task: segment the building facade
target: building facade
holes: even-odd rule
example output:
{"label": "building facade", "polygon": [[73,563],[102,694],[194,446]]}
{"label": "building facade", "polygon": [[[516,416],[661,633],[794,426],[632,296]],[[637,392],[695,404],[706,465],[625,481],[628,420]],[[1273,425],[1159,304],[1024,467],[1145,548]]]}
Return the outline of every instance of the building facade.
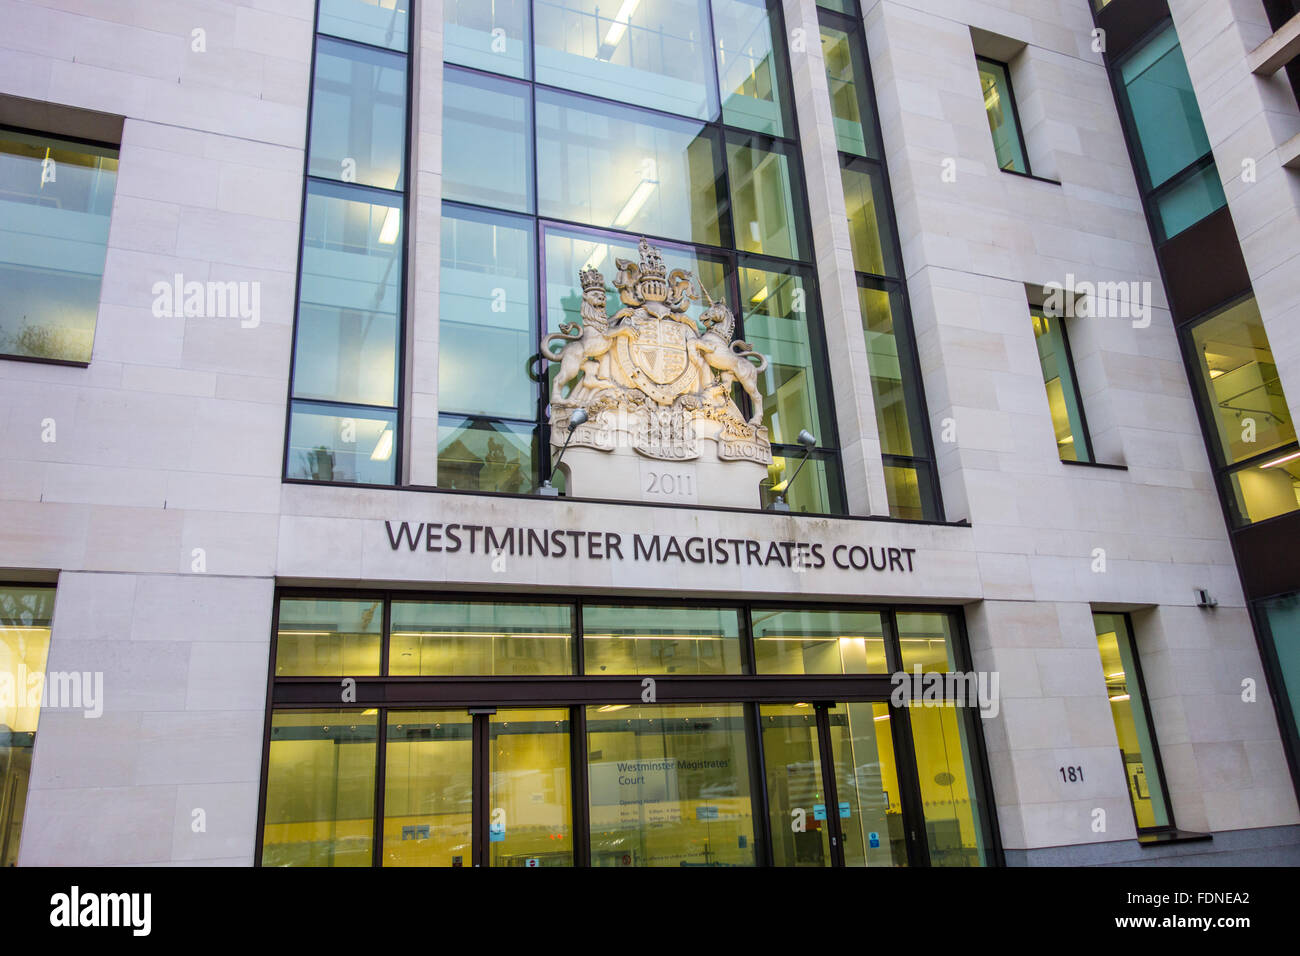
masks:
{"label": "building facade", "polygon": [[1300,400],[1300,121],[1295,0],[953,0],[246,0],[133,4],[0,0],[0,238],[0,835],[3,864],[934,866],[1300,862],[1300,561],[1300,453],[1294,423]]}

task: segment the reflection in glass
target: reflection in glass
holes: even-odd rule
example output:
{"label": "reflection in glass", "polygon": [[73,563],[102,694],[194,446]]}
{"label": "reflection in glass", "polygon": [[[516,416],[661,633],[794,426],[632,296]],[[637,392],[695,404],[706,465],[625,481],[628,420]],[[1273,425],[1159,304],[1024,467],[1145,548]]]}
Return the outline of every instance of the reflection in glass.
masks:
{"label": "reflection in glass", "polygon": [[273,712],[267,769],[262,858],[262,866],[371,866],[373,858],[375,781],[377,744],[377,715],[356,710],[281,710]]}
{"label": "reflection in glass", "polygon": [[447,867],[472,865],[472,764],[473,746],[472,719],[464,708],[453,711],[390,711],[387,720],[384,791],[383,860],[384,866],[418,866]]}
{"label": "reflection in glass", "polygon": [[882,703],[838,703],[829,709],[830,738],[835,768],[836,796],[843,840],[845,865],[852,867],[877,866],[903,866],[907,865],[906,842],[898,777],[890,728],[890,707]]}
{"label": "reflection in glass", "polygon": [[900,639],[902,670],[910,674],[919,666],[922,673],[939,672],[955,672],[960,669],[954,655],[951,617],[947,614],[936,612],[900,612],[894,616]]}
{"label": "reflection in glass", "polygon": [[841,151],[863,156],[875,156],[877,152],[871,114],[862,112],[871,108],[865,67],[861,59],[862,44],[856,37],[824,24],[820,29],[821,42],[830,96],[837,148]]}
{"label": "reflection in glass", "polygon": [[610,100],[704,120],[716,119],[718,109],[712,74],[707,0],[538,0],[534,3],[535,75],[537,82]]}
{"label": "reflection in glass", "polygon": [[1120,614],[1093,614],[1111,710],[1138,829],[1170,825],[1168,807],[1155,761],[1155,750],[1150,720],[1139,682],[1132,639],[1125,616]]}
{"label": "reflection in glass", "polygon": [[439,333],[439,404],[442,411],[530,419],[536,414],[537,392],[529,373],[535,353],[534,256],[533,228],[529,219],[445,206],[442,220]]}
{"label": "reflection in glass", "polygon": [[90,362],[118,167],[116,150],[0,129],[0,315],[0,354],[85,363]]}
{"label": "reflection in glass", "polygon": [[529,0],[443,0],[443,57],[445,61],[526,79],[529,41]]}
{"label": "reflection in glass", "polygon": [[742,674],[738,612],[732,608],[646,607],[583,605],[584,666],[588,675],[701,674]]}
{"label": "reflection in glass", "polygon": [[[573,673],[573,657],[571,609],[568,605],[481,603],[430,601],[393,601],[391,615],[389,674],[395,676],[489,676],[556,675]],[[505,545],[484,540],[482,546],[485,553]],[[444,535],[440,542],[444,548],[451,544]]]}
{"label": "reflection in glass", "polygon": [[1062,461],[1092,461],[1081,412],[1081,399],[1070,361],[1063,322],[1059,317],[1045,315],[1037,311],[1031,315],[1059,456]]}
{"label": "reflection in glass", "polygon": [[878,612],[802,610],[772,610],[755,608],[752,612],[752,621],[756,670],[761,674],[889,674],[881,616]]}
{"label": "reflection in glass", "polygon": [[908,329],[895,318],[902,315],[901,295],[881,288],[866,288],[859,286],[858,293],[879,435],[883,454],[910,457],[921,455],[925,446],[921,433],[922,417],[912,358],[905,339],[900,343],[900,335],[906,336]]}
{"label": "reflection in glass", "polygon": [[320,0],[318,32],[400,51],[407,50],[409,0]]}
{"label": "reflection in glass", "polygon": [[1206,166],[1174,182],[1153,196],[1160,236],[1165,239],[1175,236],[1226,204],[1226,195],[1216,167],[1211,160]]}
{"label": "reflection in glass", "polygon": [[729,177],[737,249],[790,259],[799,259],[803,256],[802,221],[793,196],[803,192],[795,183],[790,161],[778,145],[769,150],[761,148],[754,140],[742,143],[728,142],[727,148]]}
{"label": "reflection in glass", "polygon": [[797,513],[828,514],[842,513],[837,463],[833,457],[819,457],[816,452],[799,471],[792,485],[788,481],[795,473],[804,454],[803,447],[773,447],[773,462],[768,468],[768,475],[759,486],[762,505],[765,509],[779,494],[783,494],[792,511]]}
{"label": "reflection in glass", "polygon": [[396,412],[367,407],[301,403],[295,402],[291,410],[286,478],[304,480],[391,485],[395,483]]}
{"label": "reflection in glass", "polygon": [[783,43],[772,41],[776,24],[765,0],[712,0],[713,19],[719,84],[722,97],[722,115],[724,124],[776,136],[791,135],[787,115],[788,91],[785,85],[786,68]]}
{"label": "reflection in glass", "polygon": [[759,708],[774,866],[834,866],[830,842],[830,827],[825,816],[827,804],[815,709],[810,703],[764,704]]}
{"label": "reflection in glass", "polygon": [[538,89],[536,94],[537,156],[540,213],[545,216],[648,235],[720,245],[721,239],[720,148],[712,131],[700,123],[670,118]]}
{"label": "reflection in glass", "polygon": [[521,212],[531,212],[533,203],[531,186],[533,127],[528,89],[525,85],[449,68],[444,70],[443,138],[443,198]]}
{"label": "reflection in glass", "polygon": [[853,260],[855,271],[878,275],[898,275],[898,270],[893,236],[889,221],[886,200],[877,200],[885,195],[877,170],[864,166],[843,168],[841,172],[848,218]]}
{"label": "reflection in glass", "polygon": [[310,132],[308,175],[393,190],[403,190],[406,120],[406,56],[319,37],[317,41]]}
{"label": "reflection in glass", "polygon": [[1283,595],[1260,602],[1257,607],[1266,623],[1285,691],[1284,706],[1290,710],[1294,723],[1300,726],[1300,592]]}
{"label": "reflection in glass", "polygon": [[276,646],[276,676],[351,676],[376,675],[380,673],[383,603],[381,599],[287,598],[280,599]]}
{"label": "reflection in glass", "polygon": [[50,638],[55,591],[52,587],[28,586],[0,586],[0,684],[7,692],[0,696],[0,867],[16,867],[19,854],[34,744],[39,720]]}
{"label": "reflection in glass", "polygon": [[759,374],[758,387],[763,397],[763,423],[769,430],[770,440],[775,443],[795,444],[800,430],[807,429],[824,445],[834,445],[837,437],[828,431],[832,419],[825,410],[830,403],[821,376],[826,361],[820,335],[820,322],[815,310],[816,299],[801,273],[794,270],[782,271],[742,268],[740,274],[742,317],[745,338],[757,353],[768,357],[768,367]]}
{"label": "reflection in glass", "polygon": [[586,708],[592,866],[751,866],[755,864],[750,777],[743,706],[736,704],[716,704],[644,706],[613,704]]}
{"label": "reflection in glass", "polygon": [[537,446],[536,425],[445,415],[440,417],[438,455],[438,483],[440,487],[481,491],[523,493],[531,491],[536,485],[536,458]]}
{"label": "reflection in glass", "polygon": [[489,865],[529,867],[570,866],[574,864],[571,801],[569,712],[567,708],[547,709],[512,709],[499,711],[489,717],[490,787],[489,832]]}
{"label": "reflection in glass", "polygon": [[1027,174],[1029,171],[1011,93],[1007,67],[1003,64],[981,58],[977,61],[988,122],[992,135],[999,168]]}

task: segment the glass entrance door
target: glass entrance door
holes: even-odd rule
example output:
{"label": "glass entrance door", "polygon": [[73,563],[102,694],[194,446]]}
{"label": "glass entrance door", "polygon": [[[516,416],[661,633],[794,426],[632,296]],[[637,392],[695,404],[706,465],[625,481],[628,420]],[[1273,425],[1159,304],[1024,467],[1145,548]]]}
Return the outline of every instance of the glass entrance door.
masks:
{"label": "glass entrance door", "polygon": [[773,863],[778,866],[906,866],[907,846],[888,704],[881,703],[761,704],[760,715],[770,823]]}
{"label": "glass entrance door", "polygon": [[569,709],[565,708],[496,710],[491,707],[455,710],[390,711],[386,725],[383,848],[383,863],[388,866],[571,866],[573,862]]}

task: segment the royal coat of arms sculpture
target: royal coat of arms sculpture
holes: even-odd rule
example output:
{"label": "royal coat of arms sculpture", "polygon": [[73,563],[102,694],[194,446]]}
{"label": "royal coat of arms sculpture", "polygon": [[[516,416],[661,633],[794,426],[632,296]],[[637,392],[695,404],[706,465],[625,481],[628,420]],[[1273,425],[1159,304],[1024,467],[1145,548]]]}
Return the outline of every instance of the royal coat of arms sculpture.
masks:
{"label": "royal coat of arms sculpture", "polygon": [[[743,461],[766,467],[773,460],[768,431],[763,425],[763,398],[758,379],[769,360],[743,341],[733,341],[736,319],[724,301],[714,301],[689,272],[678,268],[668,272],[659,251],[641,238],[638,262],[617,258],[614,285],[623,306],[612,318],[608,317],[606,280],[598,270],[581,270],[581,323],[567,323],[544,339],[542,354],[559,365],[550,391],[552,447],[587,448],[604,452],[629,450],[648,459],[677,462]],[[737,383],[747,396],[753,413],[746,419],[731,395]],[[587,410],[587,421],[570,432],[570,418],[579,407]],[[697,323],[687,312],[702,296],[708,304]]]}

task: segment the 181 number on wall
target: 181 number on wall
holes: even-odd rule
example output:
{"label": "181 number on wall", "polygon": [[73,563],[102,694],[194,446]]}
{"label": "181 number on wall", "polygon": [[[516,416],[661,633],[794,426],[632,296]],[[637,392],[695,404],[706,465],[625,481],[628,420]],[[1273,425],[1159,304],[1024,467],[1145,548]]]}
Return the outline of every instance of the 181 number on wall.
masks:
{"label": "181 number on wall", "polygon": [[1073,783],[1082,782],[1084,778],[1083,775],[1083,768],[1080,766],[1063,766],[1058,769],[1064,782]]}

